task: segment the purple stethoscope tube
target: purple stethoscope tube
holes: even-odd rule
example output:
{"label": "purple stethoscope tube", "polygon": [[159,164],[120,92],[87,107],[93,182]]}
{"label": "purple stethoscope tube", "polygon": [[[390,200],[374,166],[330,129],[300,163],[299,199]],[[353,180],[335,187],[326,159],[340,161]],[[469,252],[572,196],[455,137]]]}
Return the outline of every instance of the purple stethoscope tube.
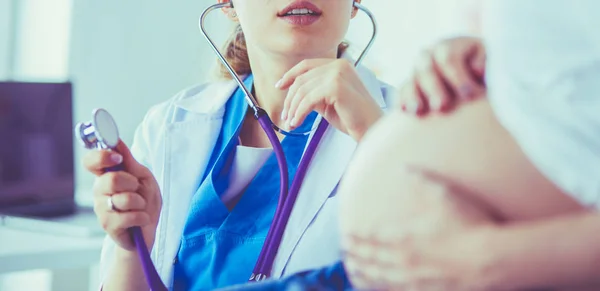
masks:
{"label": "purple stethoscope tube", "polygon": [[263,129],[267,135],[272,145],[278,162],[280,174],[280,195],[276,211],[266,239],[252,274],[249,281],[260,281],[268,278],[284,232],[298,194],[309,165],[316,151],[317,147],[325,132],[329,124],[325,119],[321,120],[312,138],[309,143],[301,160],[288,194],[288,184],[289,180],[286,161],[282,146],[273,128],[273,124],[266,113],[260,109],[257,118]]}
{"label": "purple stethoscope tube", "polygon": [[[232,3],[219,3],[206,8],[200,18],[199,24],[201,31],[213,50],[238,84],[245,94],[247,102],[254,111],[254,115],[265,132],[272,145],[279,166],[280,176],[280,195],[276,211],[266,239],[252,274],[249,281],[260,281],[266,279],[270,276],[273,264],[287,224],[290,217],[303,180],[320,141],[329,125],[325,119],[321,119],[307,147],[289,191],[287,187],[289,180],[286,161],[282,146],[277,135],[276,131],[288,136],[308,136],[312,131],[297,133],[288,132],[276,126],[263,109],[259,107],[256,100],[208,35],[204,27],[205,17],[211,12],[221,8],[233,7]],[[113,118],[108,112],[102,109],[95,109],[90,122],[78,124],[75,129],[75,134],[86,148],[91,149],[115,150],[119,140],[118,130]],[[162,281],[152,261],[140,227],[131,227],[129,231],[136,247],[147,283],[152,291],[167,291],[168,289]],[[377,34],[377,24],[371,12],[359,3],[354,2],[354,6],[367,14],[373,25],[373,33],[369,42],[355,63],[357,67],[371,47]],[[105,170],[108,172],[124,170],[123,164]]]}

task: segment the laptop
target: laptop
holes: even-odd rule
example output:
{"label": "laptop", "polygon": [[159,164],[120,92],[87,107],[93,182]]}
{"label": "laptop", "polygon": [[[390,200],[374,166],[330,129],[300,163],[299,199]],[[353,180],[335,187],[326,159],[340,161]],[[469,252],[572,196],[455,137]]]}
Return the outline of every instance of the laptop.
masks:
{"label": "laptop", "polygon": [[19,229],[68,235],[85,236],[95,236],[103,233],[91,208],[78,206],[75,199],[73,112],[72,83],[0,82],[0,214],[2,225]]}

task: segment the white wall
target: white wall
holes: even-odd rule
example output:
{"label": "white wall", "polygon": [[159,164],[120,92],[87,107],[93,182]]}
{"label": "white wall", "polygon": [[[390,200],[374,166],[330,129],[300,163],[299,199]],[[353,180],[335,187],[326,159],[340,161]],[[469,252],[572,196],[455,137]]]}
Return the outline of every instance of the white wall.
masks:
{"label": "white wall", "polygon": [[[74,1],[70,66],[72,79],[75,85],[75,120],[80,121],[89,119],[91,111],[99,106],[106,109],[116,118],[122,138],[127,144],[131,143],[135,129],[150,106],[169,98],[179,91],[191,85],[204,82],[215,62],[215,58],[196,26],[202,9],[216,2],[212,0],[186,0],[170,1],[148,0],[105,0],[101,1],[85,0]],[[211,30],[218,35],[217,39],[223,41],[229,33],[230,28],[225,17],[219,11],[209,19]],[[86,190],[92,187],[92,177],[84,171],[78,162],[77,179],[79,189]],[[84,152],[78,144],[77,157],[78,161]]]}
{"label": "white wall", "polygon": [[71,6],[71,0],[0,0],[0,80],[7,79],[41,81],[65,81],[68,77],[68,54]]}
{"label": "white wall", "polygon": [[71,14],[72,0],[19,0],[14,2],[17,6],[16,25],[15,29],[16,33],[14,41],[14,65],[13,78],[21,80],[50,81],[64,81],[68,79],[68,62]]}
{"label": "white wall", "polygon": [[10,42],[12,34],[12,8],[13,0],[0,0],[0,80],[4,80],[9,77],[10,65],[9,55],[11,42]]}
{"label": "white wall", "polygon": [[[405,78],[411,73],[416,57],[421,50],[441,39],[451,36],[471,32],[464,9],[481,0],[394,0],[392,1],[363,1],[364,5],[370,9],[375,15],[379,25],[379,34],[377,40],[369,57],[368,62],[379,74],[382,79],[394,85],[400,85]],[[350,40],[361,36],[357,34],[368,34],[370,28],[361,22],[360,28],[354,28],[350,30]]]}

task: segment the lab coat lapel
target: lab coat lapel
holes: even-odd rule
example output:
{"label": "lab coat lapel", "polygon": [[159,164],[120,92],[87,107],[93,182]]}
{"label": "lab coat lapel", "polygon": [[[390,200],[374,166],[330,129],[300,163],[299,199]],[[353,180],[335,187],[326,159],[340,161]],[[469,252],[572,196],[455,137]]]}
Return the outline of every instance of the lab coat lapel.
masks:
{"label": "lab coat lapel", "polygon": [[295,247],[310,224],[335,189],[352,156],[356,146],[356,142],[346,135],[331,127],[325,133],[323,137],[316,153],[306,174],[305,179],[300,191],[289,220],[277,256],[272,273],[273,277],[281,277],[286,265],[290,258]]}
{"label": "lab coat lapel", "polygon": [[[281,277],[290,258],[295,248],[302,236],[330,196],[335,195],[335,190],[352,157],[357,145],[351,137],[330,126],[325,133],[312,160],[285,231],[272,272],[272,277]],[[369,71],[361,67],[358,72],[361,79],[374,99],[381,107],[385,107],[385,103],[381,89],[381,82]]]}
{"label": "lab coat lapel", "polygon": [[178,250],[184,226],[187,219],[189,206],[192,197],[200,183],[219,135],[223,120],[224,112],[224,105],[236,88],[235,83],[218,83],[207,88],[197,95],[179,101],[174,105],[178,107],[170,118],[174,119],[165,130],[165,161],[163,171],[163,211],[160,219],[157,236],[160,240],[156,248],[158,252],[157,257],[161,258],[158,263],[157,267],[166,278],[161,278],[166,282],[172,282],[172,261]]}

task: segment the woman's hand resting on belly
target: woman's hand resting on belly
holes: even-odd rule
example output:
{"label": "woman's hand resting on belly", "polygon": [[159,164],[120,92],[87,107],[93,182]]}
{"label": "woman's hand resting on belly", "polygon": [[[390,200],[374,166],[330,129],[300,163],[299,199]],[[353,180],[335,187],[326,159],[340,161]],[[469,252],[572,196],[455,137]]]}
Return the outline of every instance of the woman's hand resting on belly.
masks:
{"label": "woman's hand resting on belly", "polygon": [[486,213],[480,206],[465,198],[459,191],[430,174],[420,170],[404,167],[404,172],[396,182],[399,186],[394,195],[361,201],[361,208],[353,208],[352,215],[345,215],[343,226],[344,239],[343,246],[346,252],[345,266],[354,286],[362,290],[459,290],[463,291],[476,290],[483,290],[487,283],[481,279],[488,278],[486,273],[489,264],[485,240],[488,227],[494,223],[494,218]]}

